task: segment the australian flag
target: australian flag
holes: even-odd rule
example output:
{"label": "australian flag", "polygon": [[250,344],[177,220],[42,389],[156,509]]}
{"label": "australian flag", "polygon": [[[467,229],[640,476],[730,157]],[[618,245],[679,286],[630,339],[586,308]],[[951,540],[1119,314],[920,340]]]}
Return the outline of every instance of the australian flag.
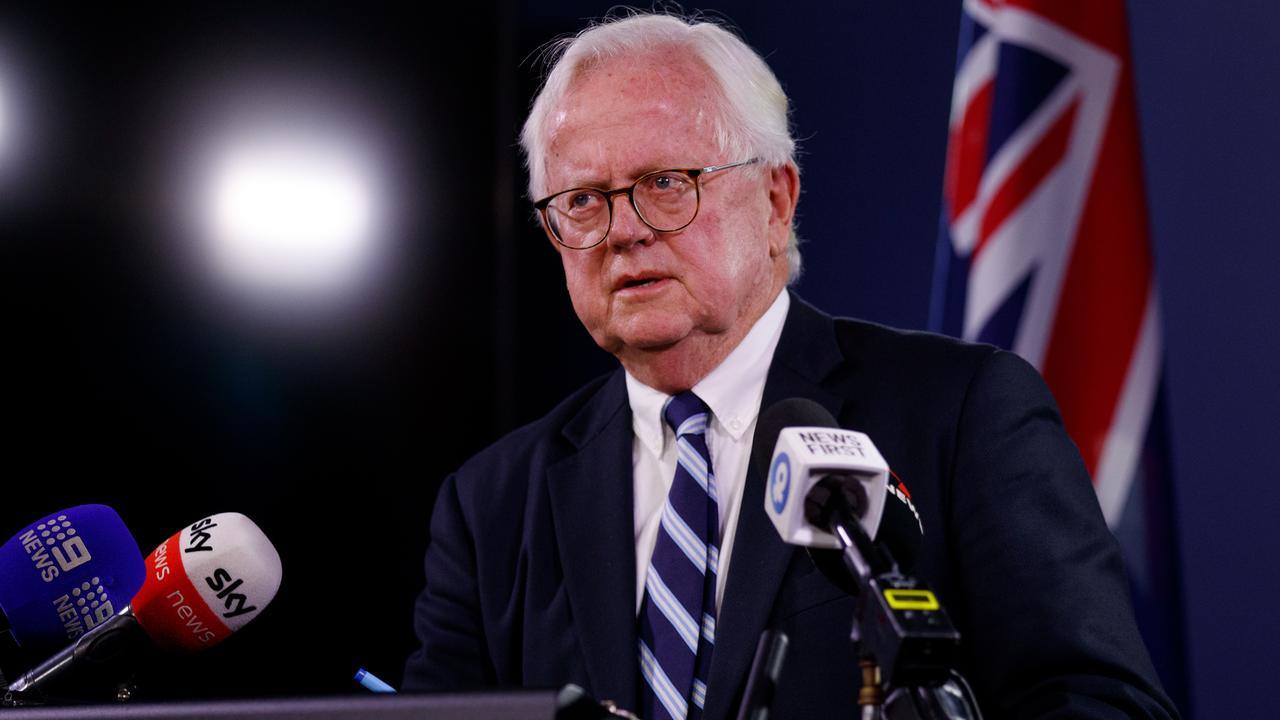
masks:
{"label": "australian flag", "polygon": [[1161,325],[1146,211],[1128,34],[1123,0],[965,0],[951,112],[943,207],[931,313],[932,329],[970,340],[991,343],[1017,352],[1039,369],[1056,396],[1068,430],[1084,456],[1105,517],[1124,549],[1140,626],[1168,692],[1181,707],[1187,707],[1180,585],[1164,430]]}

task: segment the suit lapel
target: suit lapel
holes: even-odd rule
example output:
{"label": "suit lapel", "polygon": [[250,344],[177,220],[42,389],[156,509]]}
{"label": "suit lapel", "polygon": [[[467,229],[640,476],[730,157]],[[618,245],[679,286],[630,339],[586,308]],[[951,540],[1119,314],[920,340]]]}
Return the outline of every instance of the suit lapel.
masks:
{"label": "suit lapel", "polygon": [[[717,624],[717,642],[712,661],[704,719],[723,720],[733,716],[752,660],[759,635],[764,630],[794,548],[782,542],[764,510],[766,468],[759,467],[752,461],[747,472],[726,589]],[[833,320],[802,301],[793,294],[787,320],[770,368],[761,404],[762,413],[780,400],[802,396],[819,402],[837,417],[841,415],[842,399],[824,389],[821,383],[843,357],[835,341]],[[752,445],[772,442],[756,433]]]}
{"label": "suit lapel", "polygon": [[[632,429],[623,373],[618,371],[562,432],[579,451],[548,467],[549,494],[566,587],[594,696],[636,708],[638,675],[635,604],[635,550],[632,472]],[[718,623],[719,632],[709,680],[705,720],[726,720],[734,713],[760,634],[765,627],[794,549],[782,543],[764,511],[765,469],[749,464],[725,594]],[[790,311],[771,365],[762,400],[762,412],[784,398],[806,397],[817,401],[839,418],[842,414],[842,398],[825,390],[821,384],[842,359],[835,340],[833,320],[792,295]],[[752,443],[769,442],[757,434]]]}
{"label": "suit lapel", "polygon": [[579,451],[548,467],[548,482],[553,518],[568,594],[593,696],[613,700],[623,707],[636,707],[636,678],[638,673],[635,606],[635,551],[632,476],[632,430],[623,374],[619,371],[565,428],[563,434]]}

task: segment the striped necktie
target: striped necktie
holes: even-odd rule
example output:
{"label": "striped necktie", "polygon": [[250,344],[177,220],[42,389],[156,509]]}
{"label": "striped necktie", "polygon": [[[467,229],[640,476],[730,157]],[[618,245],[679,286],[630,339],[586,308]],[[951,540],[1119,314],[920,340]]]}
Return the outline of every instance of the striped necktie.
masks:
{"label": "striped necktie", "polygon": [[719,525],[715,484],[705,436],[710,413],[705,403],[690,391],[673,397],[664,408],[664,418],[676,433],[677,468],[662,514],[657,539],[645,581],[645,594],[639,615],[639,651],[642,682],[641,715],[649,720],[701,718],[715,635],[715,602]]}

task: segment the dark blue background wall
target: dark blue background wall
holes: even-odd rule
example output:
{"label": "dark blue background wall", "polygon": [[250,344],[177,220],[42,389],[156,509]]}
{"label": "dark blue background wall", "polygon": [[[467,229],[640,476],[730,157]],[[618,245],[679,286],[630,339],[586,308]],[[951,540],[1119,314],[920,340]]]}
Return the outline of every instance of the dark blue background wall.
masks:
{"label": "dark blue background wall", "polygon": [[1274,451],[1280,393],[1280,288],[1276,281],[1280,267],[1280,95],[1273,91],[1280,79],[1280,53],[1272,32],[1280,26],[1280,5],[1268,2],[1226,3],[1207,13],[1200,3],[1131,3],[1138,89],[1157,266],[1164,308],[1167,363],[1194,709],[1197,718],[1262,717],[1275,711],[1269,695],[1280,660],[1280,618],[1267,607],[1280,593],[1280,482],[1280,459]]}

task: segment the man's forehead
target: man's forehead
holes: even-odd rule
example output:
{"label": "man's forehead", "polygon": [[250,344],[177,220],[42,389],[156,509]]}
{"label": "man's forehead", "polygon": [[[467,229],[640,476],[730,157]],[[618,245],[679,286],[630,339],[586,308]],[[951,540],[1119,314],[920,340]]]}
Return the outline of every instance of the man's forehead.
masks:
{"label": "man's forehead", "polygon": [[675,116],[695,115],[705,108],[711,107],[717,97],[716,84],[709,68],[685,49],[655,49],[610,58],[585,65],[576,72],[559,104],[552,114],[551,125],[553,129],[578,119],[585,122],[600,123],[604,119],[591,117],[592,114],[643,113],[664,113]]}
{"label": "man's forehead", "polygon": [[714,133],[711,113],[715,105],[715,90],[706,68],[694,59],[667,54],[650,54],[612,59],[579,74],[571,84],[559,106],[550,112],[548,170],[565,179],[593,180],[603,165],[634,176],[650,170],[693,166],[712,162],[705,156]]}
{"label": "man's forehead", "polygon": [[683,133],[703,133],[711,130],[710,115],[706,105],[678,97],[658,96],[643,102],[607,102],[597,97],[598,102],[572,100],[553,114],[552,149],[570,144],[606,140],[620,135],[631,140],[632,144],[647,142],[657,145],[665,144],[662,140],[669,139],[672,144],[680,144],[678,137]]}
{"label": "man's forehead", "polygon": [[553,137],[546,158],[549,175],[563,181],[593,185],[617,184],[654,170],[697,167],[714,162],[714,137],[704,109],[665,105],[634,112],[568,116]]}
{"label": "man's forehead", "polygon": [[651,89],[679,90],[701,85],[714,84],[714,76],[709,66],[689,48],[675,46],[655,45],[584,62],[577,67],[569,84],[569,91],[596,83],[611,87],[620,87],[625,91],[642,92]]}

